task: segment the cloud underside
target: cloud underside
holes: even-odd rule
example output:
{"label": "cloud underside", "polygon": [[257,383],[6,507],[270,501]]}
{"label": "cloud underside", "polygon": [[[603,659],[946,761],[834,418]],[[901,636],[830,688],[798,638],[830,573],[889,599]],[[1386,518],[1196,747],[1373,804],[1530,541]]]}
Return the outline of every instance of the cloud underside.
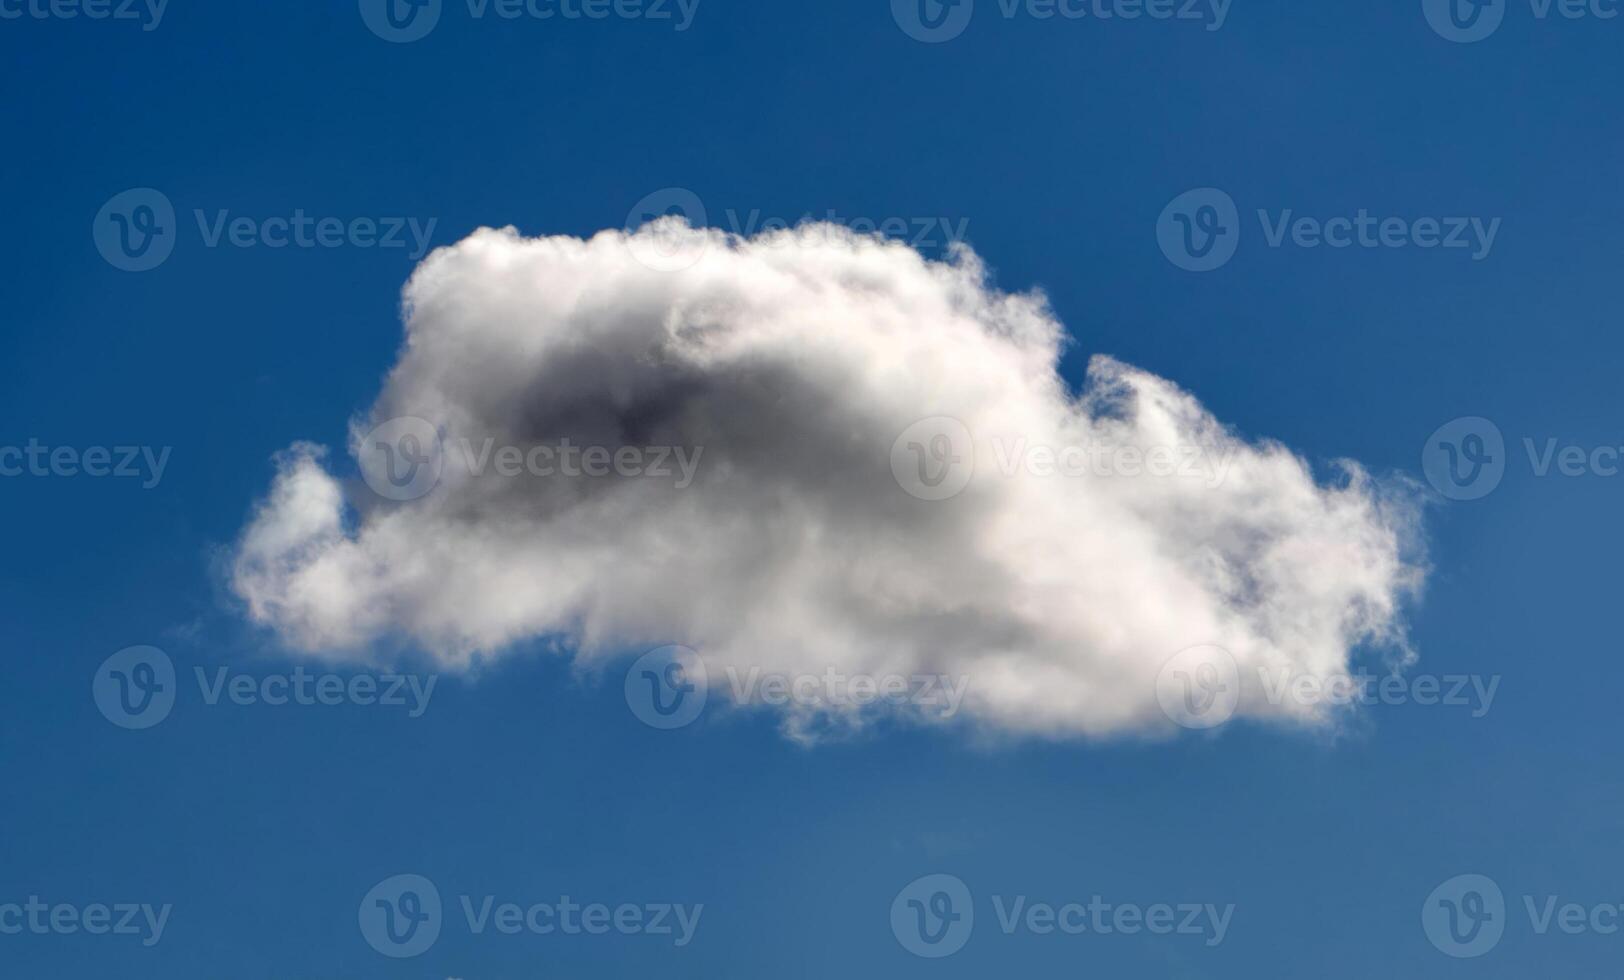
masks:
{"label": "cloud underside", "polygon": [[[1200,643],[1224,647],[1247,676],[1279,667],[1325,679],[1344,676],[1364,650],[1384,647],[1405,656],[1402,605],[1419,584],[1416,508],[1406,492],[1341,461],[1321,477],[1283,445],[1240,439],[1173,383],[1104,356],[1093,359],[1081,392],[1071,392],[1056,371],[1065,332],[1039,295],[999,293],[967,248],[933,262],[902,245],[823,226],[742,239],[665,220],[636,232],[531,239],[487,228],[426,258],[404,290],[406,341],[375,405],[352,423],[351,456],[361,457],[360,434],[395,416],[429,419],[444,433],[444,477],[420,500],[386,501],[337,469],[323,449],[299,443],[278,457],[276,482],[241,536],[232,581],[253,620],[276,629],[290,646],[332,657],[368,658],[380,644],[405,642],[457,670],[534,640],[553,640],[589,667],[671,642],[697,648],[714,678],[735,673],[941,675],[966,680],[962,719],[1003,733],[1063,736],[1143,732],[1169,726],[1156,698],[1157,673],[1174,653]],[[569,477],[473,473],[459,447],[552,445],[682,446],[702,454],[689,486],[653,476]],[[927,501],[905,492],[892,468],[893,443],[918,420],[955,418],[973,438],[974,473],[960,494]],[[1120,472],[1049,475],[1007,461],[1032,447],[1088,447],[1117,461],[1158,450],[1190,463],[1172,475]],[[1240,716],[1312,724],[1328,720],[1318,707],[1273,703],[1244,680]],[[784,709],[791,729],[829,715],[856,724],[885,709],[838,704]]]}

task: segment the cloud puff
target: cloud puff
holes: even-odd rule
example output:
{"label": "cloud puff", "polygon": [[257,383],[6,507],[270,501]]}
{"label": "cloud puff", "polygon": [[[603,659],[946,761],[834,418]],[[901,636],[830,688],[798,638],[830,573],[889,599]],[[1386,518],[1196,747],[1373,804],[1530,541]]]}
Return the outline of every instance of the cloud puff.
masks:
{"label": "cloud puff", "polygon": [[[589,665],[673,642],[697,648],[713,678],[749,675],[943,676],[965,680],[962,714],[996,731],[1063,736],[1112,734],[1169,727],[1156,685],[1168,658],[1196,644],[1221,646],[1240,668],[1239,716],[1310,723],[1326,720],[1324,706],[1269,699],[1252,678],[1275,668],[1329,680],[1346,676],[1359,650],[1383,645],[1405,654],[1402,605],[1419,584],[1416,512],[1408,496],[1345,461],[1324,481],[1283,445],[1238,438],[1173,383],[1106,357],[1094,358],[1081,392],[1071,392],[1055,370],[1066,335],[1041,296],[999,293],[969,249],[932,262],[903,245],[824,225],[743,238],[666,219],[635,232],[531,239],[487,228],[426,258],[404,290],[405,345],[368,417],[353,421],[350,452],[379,493],[335,477],[321,448],[299,443],[279,456],[276,481],[241,538],[232,583],[255,621],[275,627],[292,646],[332,656],[356,656],[378,641],[406,641],[453,670],[537,638],[558,643]],[[818,715],[859,721],[879,710],[836,697],[785,708],[792,727]],[[391,494],[380,467],[430,466],[431,489]],[[601,447],[595,475],[564,473],[564,447]],[[691,465],[686,484],[673,455],[657,476],[647,446],[680,448]],[[430,421],[411,444],[399,442],[399,417]]]}

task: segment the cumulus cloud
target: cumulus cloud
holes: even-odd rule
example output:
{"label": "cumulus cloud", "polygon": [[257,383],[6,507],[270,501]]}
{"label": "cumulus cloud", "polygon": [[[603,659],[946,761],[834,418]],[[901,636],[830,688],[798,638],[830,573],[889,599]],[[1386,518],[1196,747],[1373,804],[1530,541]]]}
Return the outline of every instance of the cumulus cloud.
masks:
{"label": "cumulus cloud", "polygon": [[[1102,735],[1171,727],[1157,693],[1170,657],[1195,645],[1216,644],[1239,666],[1239,716],[1306,723],[1326,721],[1326,706],[1267,697],[1256,674],[1281,669],[1327,681],[1347,676],[1363,650],[1406,656],[1402,607],[1419,585],[1417,514],[1408,493],[1343,461],[1322,474],[1281,444],[1240,438],[1173,383],[1104,356],[1093,359],[1081,391],[1070,391],[1055,367],[1067,335],[1040,295],[1000,293],[968,248],[933,262],[901,244],[821,225],[742,238],[665,219],[631,234],[534,238],[487,228],[426,258],[404,290],[405,343],[375,405],[352,423],[351,451],[367,481],[339,479],[340,465],[319,447],[297,443],[277,458],[278,476],[237,547],[232,583],[254,621],[274,627],[292,646],[330,656],[358,656],[383,641],[408,643],[455,670],[532,640],[552,641],[589,666],[673,642],[697,649],[720,696],[735,696],[728,675],[941,676],[964,679],[961,719],[1015,734]],[[859,722],[884,709],[836,696],[784,708],[792,728],[826,715]],[[654,473],[656,448],[668,449],[663,475]]]}

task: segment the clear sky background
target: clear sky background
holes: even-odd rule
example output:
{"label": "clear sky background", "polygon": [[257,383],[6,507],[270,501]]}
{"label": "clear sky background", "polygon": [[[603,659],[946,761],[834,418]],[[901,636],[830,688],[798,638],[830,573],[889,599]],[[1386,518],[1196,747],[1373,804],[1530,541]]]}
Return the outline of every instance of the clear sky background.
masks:
{"label": "clear sky background", "polygon": [[[480,19],[450,0],[431,35],[396,45],[370,33],[354,5],[171,1],[155,30],[122,20],[0,18],[4,304],[0,319],[0,444],[173,446],[161,483],[78,477],[0,478],[5,683],[0,685],[0,901],[173,903],[163,940],[148,950],[122,936],[0,935],[0,975],[79,978],[984,977],[1501,977],[1601,975],[1624,955],[1624,935],[1535,933],[1521,899],[1624,903],[1624,788],[1616,761],[1621,477],[1535,475],[1522,440],[1590,448],[1624,444],[1619,412],[1623,19],[1541,17],[1519,0],[1492,36],[1468,45],[1441,38],[1414,0],[1367,5],[1234,2],[1220,30],[1185,21],[1006,18],[987,0],[958,38],[926,44],[907,36],[883,0],[814,4],[702,0],[688,29],[642,19]],[[347,418],[370,404],[399,344],[398,291],[414,267],[408,249],[206,247],[192,213],[436,219],[431,245],[451,244],[481,224],[578,235],[622,225],[639,198],[667,186],[692,189],[718,227],[737,214],[960,220],[1004,289],[1043,288],[1076,339],[1063,370],[1076,381],[1089,354],[1108,353],[1177,381],[1245,435],[1274,437],[1316,462],[1346,456],[1419,479],[1428,435],[1458,416],[1490,418],[1508,442],[1504,482],[1486,497],[1429,508],[1430,586],[1410,619],[1423,673],[1501,678],[1493,709],[1379,704],[1336,739],[1244,726],[1162,742],[986,742],[953,730],[889,730],[809,750],[781,738],[771,717],[711,715],[675,733],[646,728],[627,710],[618,673],[583,678],[540,650],[438,685],[422,718],[380,707],[205,706],[190,678],[194,666],[286,672],[296,661],[242,621],[223,590],[218,566],[271,477],[270,455],[300,438],[342,447]],[[398,962],[378,955],[357,930],[357,903],[377,881],[404,871],[429,876],[446,898],[704,903],[697,938],[681,950],[654,936],[474,936],[453,921],[423,956]],[[992,895],[1046,902],[1234,903],[1224,938],[1003,934]],[[1491,251],[1268,246],[1256,210],[1306,215],[1501,219]],[[139,643],[163,647],[183,676],[174,715],[146,732],[110,725],[91,698],[91,678],[110,653]],[[893,936],[889,908],[902,886],[930,872],[956,875],[976,895],[976,932],[958,954],[915,958]],[[1491,876],[1509,903],[1504,940],[1485,957],[1455,960],[1429,943],[1420,915],[1430,891],[1463,872]],[[90,229],[103,203],[138,186],[162,190],[179,212],[175,253],[155,270],[130,274],[102,260]],[[1222,188],[1239,207],[1240,247],[1222,269],[1187,273],[1158,249],[1156,220],[1171,199],[1200,186]]]}

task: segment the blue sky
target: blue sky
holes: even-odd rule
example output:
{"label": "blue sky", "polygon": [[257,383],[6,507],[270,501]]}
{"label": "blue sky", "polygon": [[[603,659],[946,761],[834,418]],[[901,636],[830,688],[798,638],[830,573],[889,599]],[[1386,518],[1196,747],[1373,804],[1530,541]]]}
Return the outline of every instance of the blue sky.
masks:
{"label": "blue sky", "polygon": [[[171,904],[161,942],[49,930],[0,936],[0,974],[23,977],[358,977],[1159,975],[1185,978],[1589,975],[1617,963],[1624,935],[1534,929],[1523,902],[1624,903],[1612,691],[1622,682],[1612,590],[1623,525],[1599,447],[1620,447],[1617,262],[1624,249],[1616,104],[1624,21],[1510,3],[1492,36],[1457,44],[1432,29],[1420,3],[1319,6],[1233,2],[1223,22],[1041,17],[980,0],[961,35],[932,44],[911,38],[884,1],[797,6],[702,0],[690,19],[500,17],[448,0],[432,33],[404,44],[376,37],[354,6],[170,2],[159,21],[65,18],[0,0],[3,77],[6,311],[0,330],[0,446],[169,448],[161,479],[22,474],[0,478],[9,545],[0,572],[10,682],[0,686],[0,927],[6,902]],[[400,348],[399,292],[416,263],[409,230],[401,247],[212,246],[195,217],[415,219],[437,248],[486,225],[582,236],[623,225],[644,196],[674,186],[698,196],[713,226],[760,215],[942,221],[963,231],[1003,289],[1042,288],[1073,337],[1060,370],[1076,386],[1089,356],[1103,352],[1177,382],[1246,437],[1272,437],[1318,465],[1343,456],[1420,481],[1431,434],[1456,418],[1485,417],[1503,435],[1503,480],[1486,496],[1427,506],[1428,587],[1407,616],[1421,674],[1499,679],[1492,707],[1374,704],[1336,736],[1242,723],[1162,740],[1009,737],[899,724],[809,748],[783,736],[771,714],[712,712],[673,732],[648,727],[626,705],[623,658],[584,675],[536,642],[470,676],[443,672],[422,715],[388,705],[208,704],[193,674],[326,672],[246,621],[222,571],[281,450],[301,438],[343,449],[348,420],[371,405]],[[650,935],[473,934],[457,902],[703,904],[691,943]],[[1115,904],[1235,906],[1224,937],[1003,932],[996,902],[1086,903],[1097,895]],[[1291,217],[1499,221],[1488,249],[1269,244],[1287,209]],[[402,872],[433,880],[447,908],[438,941],[409,960],[380,956],[356,921],[368,889]],[[177,669],[173,713],[142,732],[109,723],[91,693],[104,660],[137,644],[161,647]],[[151,271],[125,272],[104,261],[92,229],[104,204],[130,188],[158,189],[176,208],[174,253]],[[1430,941],[1422,913],[1434,889],[1460,874],[1488,875],[1505,894],[1504,938],[1482,957],[1453,958]],[[891,906],[910,881],[951,874],[972,894],[975,931],[952,956],[915,957],[893,931]],[[1164,207],[1197,188],[1217,188],[1233,202],[1239,247],[1221,268],[1186,272],[1157,245]],[[1583,450],[1583,473],[1538,472],[1524,442]]]}

